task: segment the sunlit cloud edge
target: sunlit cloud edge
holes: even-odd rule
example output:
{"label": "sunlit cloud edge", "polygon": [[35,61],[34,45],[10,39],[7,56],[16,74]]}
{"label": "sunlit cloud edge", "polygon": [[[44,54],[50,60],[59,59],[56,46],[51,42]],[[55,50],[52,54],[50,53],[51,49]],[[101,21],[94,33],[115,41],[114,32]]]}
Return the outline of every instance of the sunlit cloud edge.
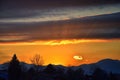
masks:
{"label": "sunlit cloud edge", "polygon": [[[108,40],[104,39],[73,39],[69,40],[52,40],[44,41],[40,41],[26,42],[10,42],[4,43],[0,43],[0,45],[49,45],[53,46],[58,45],[64,45],[73,44],[86,43],[90,43],[94,42],[98,43],[103,42],[110,42],[114,40],[115,42],[116,39],[111,40],[113,39]],[[120,40],[119,39],[119,41],[120,41]]]}

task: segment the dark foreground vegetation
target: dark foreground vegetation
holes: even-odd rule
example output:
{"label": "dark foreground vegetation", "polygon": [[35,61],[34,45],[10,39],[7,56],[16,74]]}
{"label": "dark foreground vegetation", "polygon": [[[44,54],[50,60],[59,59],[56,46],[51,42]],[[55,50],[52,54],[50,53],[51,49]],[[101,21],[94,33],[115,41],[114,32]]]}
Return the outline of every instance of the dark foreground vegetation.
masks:
{"label": "dark foreground vegetation", "polygon": [[[25,66],[20,64],[19,60],[17,58],[15,54],[12,58],[13,59],[9,62],[8,69],[6,70],[1,70],[0,73],[0,80],[120,80],[120,74],[111,73],[113,72],[107,73],[107,72],[103,70],[98,67],[96,67],[92,74],[85,74],[85,71],[81,68],[79,68],[75,70],[72,69],[72,67],[63,68],[61,67],[55,68],[55,66],[51,64],[48,65],[43,67],[38,65],[34,65],[34,67],[30,67],[29,69]],[[41,68],[43,69],[40,69]]]}

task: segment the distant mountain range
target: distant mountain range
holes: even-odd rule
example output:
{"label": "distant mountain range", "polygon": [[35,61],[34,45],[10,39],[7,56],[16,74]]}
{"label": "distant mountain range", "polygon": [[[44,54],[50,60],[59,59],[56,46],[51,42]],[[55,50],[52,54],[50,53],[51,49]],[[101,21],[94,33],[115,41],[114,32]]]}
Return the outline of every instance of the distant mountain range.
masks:
{"label": "distant mountain range", "polygon": [[98,67],[107,72],[110,73],[110,72],[115,73],[120,73],[120,61],[118,60],[106,59],[104,59],[96,63],[90,64],[86,64],[79,66],[85,70],[85,72],[89,74],[93,71]]}
{"label": "distant mountain range", "polygon": [[[108,73],[112,72],[113,73],[120,74],[120,60],[105,59],[104,59],[100,61],[99,61],[96,63],[89,64],[85,64],[78,66],[69,66],[70,69],[71,67],[72,70],[76,70],[80,68],[81,68],[86,72],[84,73],[89,75],[93,73],[96,68],[99,68],[107,72]],[[29,64],[22,62],[21,61],[21,65],[25,67],[26,69],[27,70],[31,68],[31,67],[35,67],[34,66],[33,64]],[[69,68],[64,66],[60,65],[53,65],[55,69],[60,69],[60,68],[65,70],[63,71],[67,71],[68,69]],[[6,64],[1,64],[0,66],[0,70],[7,70],[7,69],[9,65],[9,63],[4,63]],[[41,70],[45,69],[46,66],[40,66],[39,69]]]}

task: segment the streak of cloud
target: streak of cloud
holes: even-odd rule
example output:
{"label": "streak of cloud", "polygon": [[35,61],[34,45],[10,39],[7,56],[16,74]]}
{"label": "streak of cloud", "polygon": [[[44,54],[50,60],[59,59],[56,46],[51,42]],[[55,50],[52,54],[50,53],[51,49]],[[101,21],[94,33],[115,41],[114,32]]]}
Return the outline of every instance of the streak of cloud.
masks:
{"label": "streak of cloud", "polygon": [[13,42],[32,42],[42,40],[59,40],[64,39],[62,40],[75,39],[119,39],[120,37],[120,9],[119,11],[120,4],[114,4],[110,5],[93,6],[89,7],[68,7],[43,9],[37,10],[39,9],[31,10],[27,10],[25,11],[24,9],[18,10],[11,10],[6,12],[4,9],[0,14],[0,43]]}
{"label": "streak of cloud", "polygon": [[1,11],[0,16],[0,24],[10,24],[8,23],[15,24],[15,23],[18,24],[18,23],[25,24],[36,23],[41,22],[54,21],[67,20],[79,18],[89,16],[93,16],[97,15],[108,14],[118,12],[120,12],[120,8],[119,10],[120,4],[116,4],[114,5],[102,5],[98,6],[84,7],[70,7],[58,8],[42,9],[34,9],[36,10],[28,9],[13,10],[5,11],[7,10]]}
{"label": "streak of cloud", "polygon": [[13,43],[15,42],[11,43],[13,42],[9,43],[5,44],[6,43],[0,43],[2,45],[48,45],[52,46],[61,45],[76,44],[83,43],[92,43],[90,42],[98,43],[99,42],[100,43],[109,42],[112,40],[108,40],[94,39],[74,39],[70,40],[52,40],[40,41],[28,42],[24,42],[20,43],[22,42]]}
{"label": "streak of cloud", "polygon": [[88,17],[77,19],[70,20],[47,22],[43,23],[29,24],[21,24],[17,25],[13,24],[2,25],[0,28],[0,42],[4,43],[5,42],[32,42],[42,40],[51,40],[72,39],[119,39],[120,37],[120,13],[112,13],[114,14],[110,14],[100,15]]}

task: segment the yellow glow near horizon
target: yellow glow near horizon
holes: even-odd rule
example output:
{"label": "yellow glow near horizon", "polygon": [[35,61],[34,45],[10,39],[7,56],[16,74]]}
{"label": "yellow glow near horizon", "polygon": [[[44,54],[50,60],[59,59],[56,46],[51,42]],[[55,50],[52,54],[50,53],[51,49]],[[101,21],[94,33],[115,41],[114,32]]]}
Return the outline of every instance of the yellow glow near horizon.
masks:
{"label": "yellow glow near horizon", "polygon": [[[99,60],[107,58],[116,59],[120,59],[119,55],[120,51],[120,40],[52,40],[50,41],[46,41],[38,42],[40,41],[25,43],[2,43],[2,45],[0,45],[0,63],[3,63],[7,61],[11,60],[13,54],[16,53],[19,60],[22,61],[29,63],[30,63],[30,58],[36,54],[40,54],[43,58],[44,62],[44,65],[51,64],[49,63],[54,64],[59,65],[59,64],[67,66],[68,65],[74,65],[74,66],[82,64],[91,63],[95,62]],[[79,57],[75,57],[76,59],[73,58],[73,56],[77,56]],[[80,57],[79,56],[82,56],[82,58]]]}

